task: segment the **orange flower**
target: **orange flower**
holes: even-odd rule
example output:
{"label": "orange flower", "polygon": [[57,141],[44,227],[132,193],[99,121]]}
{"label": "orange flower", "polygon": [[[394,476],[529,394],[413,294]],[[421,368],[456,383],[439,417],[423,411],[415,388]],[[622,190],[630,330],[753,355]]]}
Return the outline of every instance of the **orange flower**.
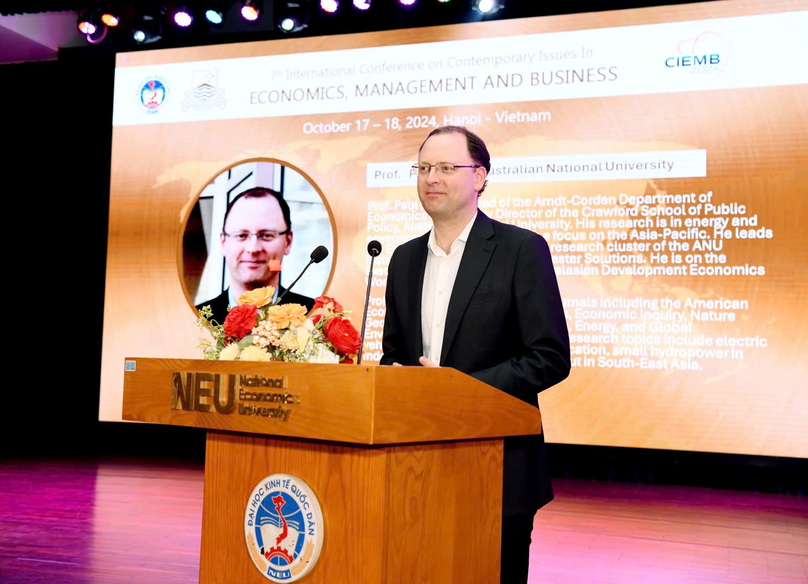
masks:
{"label": "orange flower", "polygon": [[271,286],[267,286],[265,287],[246,292],[239,296],[238,301],[238,305],[252,305],[259,308],[271,303],[275,293],[275,288]]}
{"label": "orange flower", "polygon": [[298,304],[284,304],[280,305],[271,306],[267,309],[266,320],[275,324],[278,329],[284,329],[299,326],[305,323],[306,319],[306,308]]}

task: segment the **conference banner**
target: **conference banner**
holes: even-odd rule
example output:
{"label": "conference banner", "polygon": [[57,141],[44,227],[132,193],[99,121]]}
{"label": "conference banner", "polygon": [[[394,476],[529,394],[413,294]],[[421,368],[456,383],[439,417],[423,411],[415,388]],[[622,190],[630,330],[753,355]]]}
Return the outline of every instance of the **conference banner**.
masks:
{"label": "conference banner", "polygon": [[418,149],[432,128],[461,124],[483,137],[492,156],[492,170],[478,206],[492,218],[540,233],[550,245],[569,326],[573,364],[570,379],[538,396],[548,442],[800,457],[808,457],[808,387],[806,302],[808,245],[799,225],[808,220],[803,192],[808,181],[808,36],[808,2],[739,0],[323,37],[304,38],[118,54],[116,63],[109,235],[100,418],[119,421],[124,357],[201,358],[195,306],[227,288],[221,233],[227,201],[247,186],[278,189],[289,201],[294,238],[281,268],[281,283],[291,284],[317,245],[329,247],[329,261],[313,266],[294,289],[304,295],[337,297],[361,324],[368,269],[367,243],[378,239],[384,250],[375,261],[363,363],[376,364],[381,357],[387,265],[394,248],[432,228],[416,193]]}

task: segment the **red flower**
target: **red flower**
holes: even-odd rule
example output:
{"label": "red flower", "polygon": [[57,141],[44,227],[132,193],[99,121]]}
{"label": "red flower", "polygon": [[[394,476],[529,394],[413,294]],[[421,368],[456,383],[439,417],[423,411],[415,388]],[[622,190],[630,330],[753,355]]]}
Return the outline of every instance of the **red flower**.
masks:
{"label": "red flower", "polygon": [[319,308],[323,308],[327,303],[333,303],[333,312],[340,312],[343,310],[343,306],[337,301],[334,298],[326,296],[316,297],[315,301],[314,310]]}
{"label": "red flower", "polygon": [[322,314],[317,314],[311,317],[312,323],[315,327],[322,318]]}
{"label": "red flower", "polygon": [[344,354],[352,354],[357,352],[361,345],[360,337],[359,333],[353,325],[348,320],[337,317],[328,320],[325,326],[325,333],[328,339],[339,353]]}
{"label": "red flower", "polygon": [[223,326],[224,333],[229,337],[234,337],[239,340],[242,339],[250,333],[257,323],[258,308],[253,305],[239,305],[232,308],[225,319]]}

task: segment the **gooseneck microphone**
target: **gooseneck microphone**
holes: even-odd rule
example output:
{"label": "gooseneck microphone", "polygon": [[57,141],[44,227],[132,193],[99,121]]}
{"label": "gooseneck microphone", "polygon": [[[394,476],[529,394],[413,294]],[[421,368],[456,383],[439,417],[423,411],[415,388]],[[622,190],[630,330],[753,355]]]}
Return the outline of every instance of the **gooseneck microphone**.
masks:
{"label": "gooseneck microphone", "polygon": [[372,282],[372,276],[374,260],[382,252],[382,246],[380,242],[376,240],[372,240],[367,247],[368,254],[370,255],[371,259],[370,267],[368,275],[368,283],[365,302],[360,339],[360,348],[357,355],[357,364],[361,364],[363,348],[366,326],[367,314],[369,306],[369,298]]}
{"label": "gooseneck microphone", "polygon": [[328,249],[324,246],[320,245],[312,251],[310,255],[311,263],[319,263],[326,258],[329,254]]}
{"label": "gooseneck microphone", "polygon": [[327,257],[329,253],[328,249],[324,246],[320,245],[311,252],[309,263],[304,268],[298,276],[292,283],[278,298],[276,304],[279,304],[285,295],[289,292],[310,266],[314,263],[319,263]]}

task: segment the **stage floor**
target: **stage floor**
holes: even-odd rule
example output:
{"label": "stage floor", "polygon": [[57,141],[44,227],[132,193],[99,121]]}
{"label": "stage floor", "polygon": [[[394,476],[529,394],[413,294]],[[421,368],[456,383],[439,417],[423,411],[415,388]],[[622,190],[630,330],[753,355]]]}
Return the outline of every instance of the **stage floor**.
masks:
{"label": "stage floor", "polygon": [[[555,480],[556,499],[536,515],[531,552],[530,583],[791,583],[808,582],[808,497],[704,489],[573,480]],[[203,482],[203,467],[186,462],[106,461],[0,461],[0,583],[7,584],[172,584],[197,584],[198,578]]]}

